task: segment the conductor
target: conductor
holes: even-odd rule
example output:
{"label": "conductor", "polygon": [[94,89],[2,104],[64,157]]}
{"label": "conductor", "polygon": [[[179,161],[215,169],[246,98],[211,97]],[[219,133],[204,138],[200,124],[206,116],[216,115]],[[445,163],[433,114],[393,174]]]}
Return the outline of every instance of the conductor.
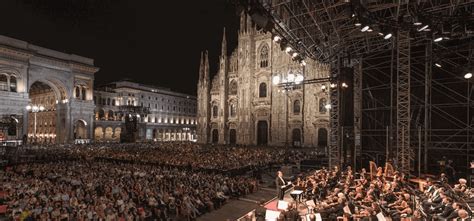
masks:
{"label": "conductor", "polygon": [[277,174],[276,181],[275,179],[277,194],[278,194],[278,198],[279,200],[283,200],[285,189],[287,183],[283,178],[283,173],[280,171],[278,171]]}

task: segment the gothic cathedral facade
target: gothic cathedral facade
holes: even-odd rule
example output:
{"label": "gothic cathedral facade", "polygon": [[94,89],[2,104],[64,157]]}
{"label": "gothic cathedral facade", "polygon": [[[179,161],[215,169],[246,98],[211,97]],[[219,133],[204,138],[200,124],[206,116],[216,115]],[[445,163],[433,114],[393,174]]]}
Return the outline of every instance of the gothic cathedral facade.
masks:
{"label": "gothic cathedral facade", "polygon": [[307,59],[305,67],[294,61],[291,56],[281,49],[279,44],[272,41],[271,33],[266,33],[257,30],[248,15],[242,14],[240,18],[240,27],[238,35],[238,44],[231,54],[227,54],[227,43],[224,29],[221,54],[219,60],[219,68],[211,82],[208,56],[207,51],[202,54],[199,73],[198,92],[198,123],[197,128],[198,142],[205,143],[246,145],[324,147],[328,146],[329,122],[329,112],[327,104],[329,100],[329,95],[327,89],[330,83],[304,84],[292,90],[285,90],[272,83],[272,76],[283,76],[289,73],[300,73],[307,79],[323,78],[329,76],[329,66],[318,62]]}

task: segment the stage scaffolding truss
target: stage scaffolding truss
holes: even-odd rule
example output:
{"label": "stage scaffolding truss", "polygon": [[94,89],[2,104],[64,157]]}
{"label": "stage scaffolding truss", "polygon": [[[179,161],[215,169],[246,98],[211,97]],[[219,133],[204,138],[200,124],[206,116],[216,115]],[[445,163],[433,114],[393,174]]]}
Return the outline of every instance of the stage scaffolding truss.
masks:
{"label": "stage scaffolding truss", "polygon": [[[311,58],[340,69],[346,64],[352,65],[354,75],[354,127],[352,131],[354,138],[353,162],[362,163],[362,158],[379,161],[389,160],[403,172],[410,173],[417,170],[414,166],[422,164],[425,171],[436,162],[438,155],[465,155],[463,159],[456,159],[458,164],[467,166],[465,161],[470,161],[473,122],[472,115],[472,79],[468,80],[462,76],[473,68],[474,3],[468,0],[454,1],[443,0],[411,1],[358,1],[336,0],[323,1],[317,0],[243,0],[236,2],[250,13],[258,13],[269,20],[263,20],[262,29],[282,37],[306,59]],[[339,137],[341,133],[339,100],[340,92],[336,90],[331,90],[331,135],[329,152],[330,166],[340,165],[342,160]],[[359,61],[355,66],[352,60]]]}

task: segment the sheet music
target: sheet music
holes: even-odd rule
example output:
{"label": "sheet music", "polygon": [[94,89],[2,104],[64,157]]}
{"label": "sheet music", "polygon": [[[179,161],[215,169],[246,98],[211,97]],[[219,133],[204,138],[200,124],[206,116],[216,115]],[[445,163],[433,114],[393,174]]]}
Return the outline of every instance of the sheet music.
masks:
{"label": "sheet music", "polygon": [[297,195],[303,193],[303,191],[301,190],[293,190],[293,191],[289,193],[291,194],[296,194]]}
{"label": "sheet music", "polygon": [[276,221],[277,219],[280,215],[280,211],[268,210],[267,208],[265,216],[265,220],[270,221]]}
{"label": "sheet music", "polygon": [[351,214],[352,214],[350,208],[347,206],[346,205],[343,209],[344,213]]}
{"label": "sheet music", "polygon": [[386,221],[386,219],[384,215],[383,216],[382,212],[381,212],[376,215],[376,216],[378,220],[379,221]]}
{"label": "sheet music", "polygon": [[288,202],[281,200],[279,200],[278,203],[277,208],[280,210],[286,210],[288,207]]}

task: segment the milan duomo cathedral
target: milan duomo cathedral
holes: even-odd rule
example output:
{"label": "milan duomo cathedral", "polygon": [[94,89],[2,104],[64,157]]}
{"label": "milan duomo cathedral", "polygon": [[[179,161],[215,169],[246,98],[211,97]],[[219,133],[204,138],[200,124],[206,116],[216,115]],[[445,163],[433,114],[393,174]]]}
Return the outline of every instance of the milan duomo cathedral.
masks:
{"label": "milan duomo cathedral", "polygon": [[292,60],[292,56],[282,50],[279,44],[272,41],[271,34],[258,31],[248,15],[242,14],[240,18],[240,25],[237,48],[229,55],[227,51],[227,43],[224,29],[221,52],[218,71],[211,80],[207,50],[202,54],[199,73],[198,92],[198,142],[203,143],[250,145],[324,147],[328,146],[329,122],[329,111],[326,105],[329,101],[328,83],[302,85],[291,90],[286,90],[272,83],[272,76],[278,76],[283,77],[289,73],[300,73],[307,79],[329,77],[329,66],[307,59],[304,67],[300,63]]}

